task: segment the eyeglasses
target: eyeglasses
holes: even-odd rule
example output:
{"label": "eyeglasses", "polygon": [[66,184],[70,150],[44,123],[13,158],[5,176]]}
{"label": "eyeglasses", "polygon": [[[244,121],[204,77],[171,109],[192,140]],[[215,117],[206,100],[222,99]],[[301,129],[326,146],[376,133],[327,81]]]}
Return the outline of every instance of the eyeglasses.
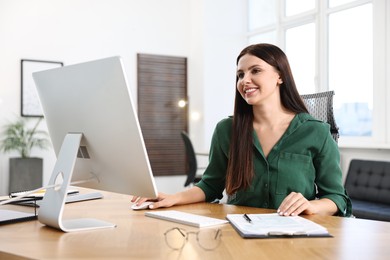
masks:
{"label": "eyeglasses", "polygon": [[171,249],[178,250],[182,249],[188,240],[189,234],[194,234],[200,247],[201,247],[205,250],[214,250],[220,244],[222,232],[220,229],[202,229],[196,232],[192,231],[193,232],[187,232],[186,230],[176,227],[167,230],[164,234],[166,243]]}

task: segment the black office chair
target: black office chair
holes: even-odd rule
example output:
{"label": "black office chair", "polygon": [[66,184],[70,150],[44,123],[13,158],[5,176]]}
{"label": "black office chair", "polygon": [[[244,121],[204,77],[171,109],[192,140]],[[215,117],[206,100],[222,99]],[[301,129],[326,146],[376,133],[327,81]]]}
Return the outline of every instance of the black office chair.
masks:
{"label": "black office chair", "polygon": [[318,93],[301,95],[302,98],[310,114],[315,118],[325,122],[330,125],[330,131],[333,138],[337,144],[339,136],[339,129],[337,125],[334,117],[333,108],[333,101],[334,91],[327,91]]}
{"label": "black office chair", "polygon": [[201,170],[207,168],[205,167],[198,167],[197,158],[197,156],[208,156],[208,154],[204,153],[195,153],[195,151],[191,141],[188,135],[185,131],[181,131],[181,135],[185,145],[185,149],[187,158],[187,163],[186,167],[187,173],[187,178],[185,182],[184,187],[186,187],[192,184],[196,183],[201,180],[202,175],[197,175],[198,170]]}

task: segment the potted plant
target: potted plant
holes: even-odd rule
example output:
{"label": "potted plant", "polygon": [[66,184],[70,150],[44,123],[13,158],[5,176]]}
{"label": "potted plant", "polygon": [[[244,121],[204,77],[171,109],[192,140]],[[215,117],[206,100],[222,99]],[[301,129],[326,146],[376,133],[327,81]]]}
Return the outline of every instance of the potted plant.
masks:
{"label": "potted plant", "polygon": [[13,192],[36,189],[42,186],[43,172],[43,158],[30,157],[31,151],[34,148],[47,149],[50,144],[47,132],[38,129],[38,127],[43,118],[39,118],[38,120],[32,128],[28,128],[28,120],[25,118],[21,118],[14,122],[10,123],[4,126],[4,130],[2,134],[5,138],[0,141],[0,149],[4,152],[9,152],[16,151],[19,155],[19,157],[10,158],[9,165],[9,192]]}

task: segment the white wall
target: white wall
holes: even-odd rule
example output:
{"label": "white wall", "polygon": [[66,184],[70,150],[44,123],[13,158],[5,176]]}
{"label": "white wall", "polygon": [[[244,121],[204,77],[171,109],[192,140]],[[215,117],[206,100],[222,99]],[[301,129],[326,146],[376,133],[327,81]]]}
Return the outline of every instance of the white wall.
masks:
{"label": "white wall", "polygon": [[195,2],[204,2],[197,5],[199,12],[191,12],[194,16],[192,20],[193,24],[192,29],[195,29],[192,39],[197,39],[191,43],[191,50],[193,59],[189,59],[189,71],[198,75],[189,78],[189,96],[191,112],[200,112],[200,117],[198,121],[194,120],[190,121],[190,136],[194,141],[195,150],[203,152],[208,152],[209,146],[214,128],[217,122],[233,113],[234,97],[235,92],[236,58],[241,50],[246,44],[246,1],[226,0],[218,0],[206,1],[192,1]]}
{"label": "white wall", "polygon": [[[20,115],[20,59],[29,59],[63,61],[66,65],[120,54],[123,58],[131,87],[132,94],[136,97],[136,53],[145,53],[188,57],[188,84],[190,104],[190,112],[195,111],[201,115],[200,120],[190,122],[190,134],[199,150],[208,150],[209,140],[216,122],[231,113],[234,87],[234,60],[239,51],[245,44],[245,10],[244,1],[228,0],[101,0],[0,0],[0,129],[7,122]],[[8,192],[8,158],[17,154],[0,154],[0,195]],[[33,156],[44,157],[44,183],[48,182],[55,159],[54,151],[33,151]],[[169,192],[167,183],[177,183],[173,189],[181,188],[184,182],[184,176],[176,178],[162,178],[156,182],[160,189]]]}

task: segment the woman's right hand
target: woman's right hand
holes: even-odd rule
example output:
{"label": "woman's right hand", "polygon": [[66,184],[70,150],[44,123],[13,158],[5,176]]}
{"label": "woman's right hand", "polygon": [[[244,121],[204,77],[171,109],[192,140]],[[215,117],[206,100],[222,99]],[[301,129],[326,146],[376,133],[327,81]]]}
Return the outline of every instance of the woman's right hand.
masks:
{"label": "woman's right hand", "polygon": [[143,197],[133,196],[133,199],[132,197],[131,202],[136,204],[138,206],[143,203],[147,201],[150,201],[155,202],[149,206],[149,209],[153,209],[165,207],[170,207],[177,204],[178,201],[177,196],[178,198],[179,194],[172,194],[174,195],[162,193],[158,193],[158,195],[156,199],[142,198]]}
{"label": "woman's right hand", "polygon": [[149,209],[154,209],[166,207],[170,207],[176,205],[180,205],[199,202],[205,202],[205,195],[203,191],[199,188],[195,186],[187,190],[173,194],[158,193],[157,199],[151,199],[135,196],[134,195],[130,202],[136,203],[137,207],[141,204],[146,201],[151,201],[155,203],[149,205]]}

